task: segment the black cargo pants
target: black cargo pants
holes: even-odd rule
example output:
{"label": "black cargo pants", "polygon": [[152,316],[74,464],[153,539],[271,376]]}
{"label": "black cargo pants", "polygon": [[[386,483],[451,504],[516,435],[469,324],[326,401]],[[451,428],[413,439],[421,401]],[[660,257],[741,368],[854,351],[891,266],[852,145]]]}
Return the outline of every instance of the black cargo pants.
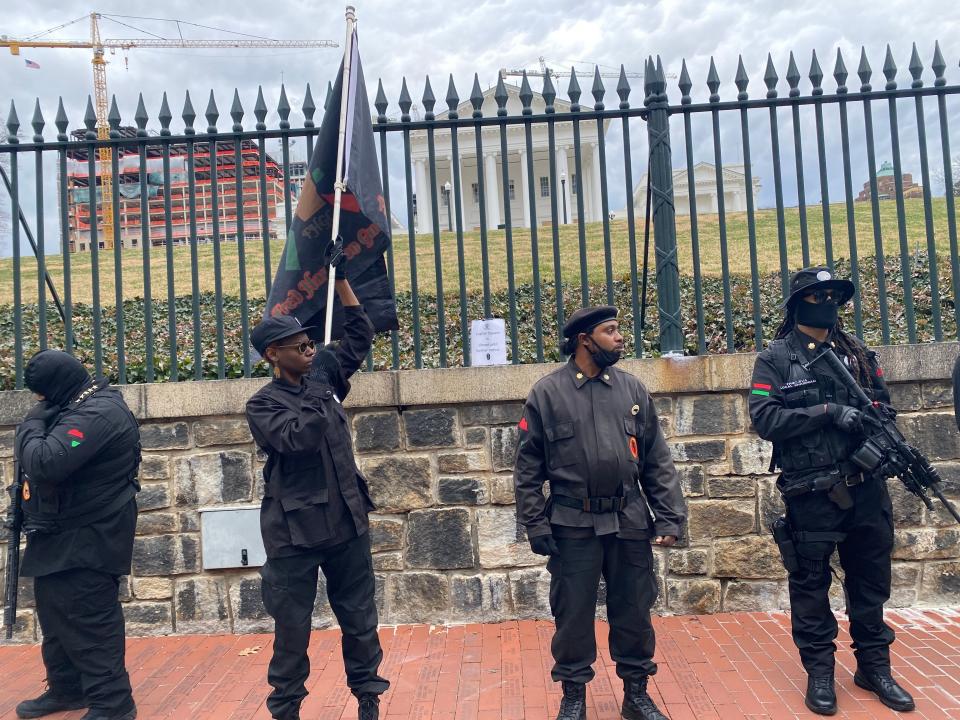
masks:
{"label": "black cargo pants", "polygon": [[[811,675],[833,674],[838,627],[828,599],[831,582],[829,560],[836,547],[843,570],[851,637],[858,666],[865,669],[890,667],[889,647],[894,640],[894,631],[883,621],[883,605],[889,599],[891,587],[891,556],[894,540],[891,502],[884,480],[868,479],[862,484],[850,488],[854,506],[845,510],[841,509],[822,492],[812,492],[790,498],[786,501],[788,519],[793,529],[800,570],[789,574],[792,634],[807,673]],[[804,540],[803,533],[837,532],[844,536],[841,540]]]}
{"label": "black cargo pants", "polygon": [[656,673],[657,667],[652,659],[655,651],[655,635],[649,614],[659,591],[653,568],[652,549],[649,540],[620,540],[613,534],[585,537],[565,537],[558,532],[554,535],[560,553],[549,558],[547,568],[551,575],[550,602],[556,628],[551,648],[555,663],[551,674],[554,681],[588,683],[595,675],[592,665],[596,659],[595,618],[599,580],[603,577],[606,584],[606,601],[609,626],[609,645],[612,659],[616,662],[618,677],[634,680]]}
{"label": "black cargo pants", "polygon": [[318,570],[322,570],[326,579],[327,595],[342,632],[342,651],[348,685],[355,695],[382,694],[390,684],[376,673],[383,656],[377,633],[378,618],[375,600],[375,582],[372,564],[369,535],[365,534],[332,547],[285,557],[268,559],[260,572],[262,579],[262,595],[265,608],[275,621],[274,651],[268,670],[268,682],[274,688],[266,704],[275,719],[293,720],[299,717],[299,707],[307,692],[305,685],[310,669],[307,653],[318,580]]}

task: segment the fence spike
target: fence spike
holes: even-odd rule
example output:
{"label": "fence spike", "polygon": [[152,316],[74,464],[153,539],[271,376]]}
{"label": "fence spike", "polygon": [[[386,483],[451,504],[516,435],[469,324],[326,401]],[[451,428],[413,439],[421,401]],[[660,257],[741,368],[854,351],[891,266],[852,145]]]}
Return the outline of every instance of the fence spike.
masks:
{"label": "fence spike", "polygon": [[305,96],[301,106],[301,110],[304,116],[304,128],[311,128],[315,127],[313,119],[316,110],[316,106],[312,94],[309,81],[306,86]]}
{"label": "fence spike", "polygon": [[378,79],[378,88],[374,104],[378,114],[377,122],[387,122],[386,111],[388,107],[388,101],[383,88],[382,79]]}
{"label": "fence spike", "polygon": [[935,50],[932,65],[935,75],[935,87],[941,87],[946,84],[946,80],[944,76],[946,65],[939,45],[939,41],[935,41]]}
{"label": "fence spike", "polygon": [[923,87],[923,82],[921,78],[923,70],[923,65],[918,53],[916,44],[914,41],[912,48],[912,52],[910,62],[908,67],[913,79],[911,87],[915,89]]}
{"label": "fence spike", "polygon": [[231,117],[233,121],[232,132],[243,132],[242,120],[245,113],[240,98],[237,87],[235,90],[230,112]]}
{"label": "fence spike", "polygon": [[522,115],[532,115],[532,109],[531,105],[533,97],[533,93],[530,86],[526,70],[524,70],[522,78],[521,87],[519,95],[522,105]]}
{"label": "fence spike", "polygon": [[833,73],[833,76],[837,84],[837,94],[844,94],[847,92],[846,81],[848,76],[848,72],[844,62],[840,48],[838,47],[836,61]]}
{"label": "fence spike", "polygon": [[482,117],[483,92],[479,82],[478,74],[476,72],[474,76],[474,81],[471,92],[470,101],[473,107],[472,118],[478,118]]}
{"label": "fence spike", "polygon": [[111,105],[108,114],[108,122],[110,129],[109,134],[110,138],[115,139],[120,137],[120,129],[121,118],[116,100],[116,96],[112,94]]}
{"label": "fence spike", "polygon": [[[85,139],[94,141],[97,137],[96,129],[97,119],[93,104],[92,99],[88,94],[88,102],[85,111],[83,121],[86,129],[85,134]],[[11,114],[15,117],[15,112],[11,104]],[[9,127],[9,117],[8,119],[8,129]],[[19,127],[19,121],[16,126]]]}
{"label": "fence spike", "polygon": [[402,79],[402,85],[400,97],[398,103],[402,113],[401,118],[401,122],[411,122],[410,109],[412,105],[412,100],[409,93],[405,77]]}
{"label": "fence spike", "polygon": [[628,100],[631,89],[625,72],[625,68],[623,64],[621,64],[620,72],[617,85],[616,91],[620,99],[619,109],[623,110],[629,108],[629,104]]}
{"label": "fence spike", "polygon": [[873,89],[872,88],[869,81],[872,75],[872,70],[868,61],[864,46],[861,47],[861,57],[859,63],[857,74],[861,82],[861,87],[860,92],[864,93],[869,92]]}
{"label": "fence spike", "polygon": [[258,86],[258,95],[255,103],[254,114],[257,121],[256,126],[256,130],[261,131],[265,131],[266,129],[265,119],[267,114],[267,108],[263,97],[262,86]]}
{"label": "fence spike", "polygon": [[885,90],[889,91],[897,89],[896,77],[897,69],[890,46],[888,43],[886,50],[886,54],[882,71],[887,81],[885,86]]}
{"label": "fence spike", "polygon": [[169,107],[167,93],[164,91],[162,98],[161,107],[158,114],[158,118],[161,124],[160,136],[168,136],[172,134],[169,128],[172,119],[172,114]]}
{"label": "fence spike", "polygon": [[181,116],[185,124],[185,128],[184,131],[186,135],[191,135],[195,134],[195,129],[193,126],[196,116],[196,114],[191,101],[189,90],[186,90],[185,103]]}
{"label": "fence spike", "polygon": [[[682,93],[681,104],[686,105],[691,104],[692,100],[690,94],[693,84],[687,68],[685,59],[683,59],[681,71],[678,86]],[[645,90],[649,95],[649,84],[646,78],[646,71],[645,73]]]}
{"label": "fence spike", "polygon": [[800,95],[799,84],[801,77],[800,73],[795,61],[794,53],[791,50],[789,57],[788,68],[786,76],[785,76],[789,86],[789,97],[796,97]]}
{"label": "fence spike", "polygon": [[555,112],[555,108],[556,90],[552,81],[550,72],[549,71],[544,74],[543,80],[542,95],[546,103],[545,112],[551,114]]}
{"label": "fence spike", "polygon": [[55,124],[58,130],[57,140],[63,142],[68,140],[67,130],[69,122],[63,105],[62,97],[60,97],[58,103],[58,108],[55,120]]}
{"label": "fence spike", "polygon": [[709,70],[708,72],[707,85],[711,93],[709,98],[709,102],[714,103],[718,102],[720,98],[718,91],[720,85],[720,81],[713,57],[711,57]]}
{"label": "fence spike", "polygon": [[742,58],[741,54],[738,59],[738,66],[735,77],[735,84],[738,89],[738,101],[742,102],[748,99],[747,89],[749,81]]}
{"label": "fence spike", "polygon": [[571,103],[571,111],[576,112],[580,110],[579,101],[581,94],[581,89],[576,74],[575,68],[571,67],[571,73],[567,91],[568,97]]}
{"label": "fence spike", "polygon": [[816,54],[815,48],[812,52],[812,57],[810,70],[808,76],[813,86],[812,95],[819,96],[823,94],[822,81],[824,76]]}
{"label": "fence spike", "polygon": [[332,84],[329,80],[326,90],[326,94],[324,102],[324,111],[326,111],[329,105],[333,92]]}
{"label": "fence spike", "polygon": [[425,120],[432,121],[435,119],[435,115],[433,111],[436,101],[429,78],[430,77],[426,75],[425,86],[421,101],[425,110]]}
{"label": "fence spike", "polygon": [[205,116],[208,122],[207,133],[210,134],[214,134],[218,132],[217,123],[219,116],[219,111],[217,107],[213,90],[211,89],[207,107],[205,112]]}
{"label": "fence spike", "polygon": [[146,137],[147,135],[146,126],[149,119],[141,91],[139,95],[138,102],[134,117],[137,127],[137,131],[136,133],[138,137]]}
{"label": "fence spike", "polygon": [[448,107],[448,117],[451,119],[458,119],[459,116],[457,110],[460,102],[458,92],[456,88],[452,72],[449,76],[448,88],[445,99],[445,101]]}
{"label": "fence spike", "polygon": [[39,101],[37,97],[31,124],[34,130],[33,143],[41,143],[44,141],[43,134],[43,129],[46,123],[43,117]]}
{"label": "fence spike", "polygon": [[769,52],[764,74],[764,81],[767,88],[766,98],[776,98],[778,94],[776,89],[779,79],[772,60],[772,56]]}
{"label": "fence spike", "polygon": [[595,65],[595,70],[591,93],[595,100],[594,111],[600,111],[604,110],[604,106],[603,99],[605,95],[605,91],[599,71],[599,67]]}
{"label": "fence spike", "polygon": [[507,115],[506,105],[508,100],[508,94],[503,79],[502,75],[498,77],[497,86],[494,95],[498,108],[497,111],[497,117],[502,117]]}
{"label": "fence spike", "polygon": [[290,129],[289,116],[291,109],[285,90],[285,86],[282,82],[280,97],[278,103],[277,111],[280,118],[279,128],[282,130]]}
{"label": "fence spike", "polygon": [[655,84],[654,88],[658,95],[662,96],[661,100],[666,101],[666,76],[661,58],[658,54],[656,61]]}

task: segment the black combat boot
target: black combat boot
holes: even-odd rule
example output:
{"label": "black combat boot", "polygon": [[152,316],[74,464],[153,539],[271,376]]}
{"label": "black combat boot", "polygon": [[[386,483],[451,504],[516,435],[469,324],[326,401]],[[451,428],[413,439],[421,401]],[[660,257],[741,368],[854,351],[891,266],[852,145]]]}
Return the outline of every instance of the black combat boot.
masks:
{"label": "black combat boot", "polygon": [[562,681],[563,696],[556,720],[586,720],[586,684]]}
{"label": "black combat boot", "polygon": [[808,709],[815,713],[823,715],[834,715],[837,711],[837,703],[834,685],[834,676],[831,674],[819,676],[809,676],[805,698],[805,704]]}
{"label": "black combat boot", "polygon": [[134,720],[137,716],[137,709],[134,707],[128,711],[117,713],[118,712],[101,709],[92,709],[80,719],[83,720]]}
{"label": "black combat boot", "polygon": [[632,680],[624,679],[624,698],[621,713],[626,720],[669,720],[666,716],[661,712],[647,692],[648,677]]}
{"label": "black combat boot", "polygon": [[59,712],[87,708],[87,703],[81,694],[60,695],[52,689],[48,688],[45,692],[35,698],[21,702],[17,705],[15,710],[17,717],[22,719],[43,717],[47,715]]}
{"label": "black combat boot", "polygon": [[892,709],[901,712],[912,711],[916,708],[912,696],[893,679],[889,668],[864,669],[858,668],[855,673],[854,678],[855,684],[864,689],[875,693],[883,704]]}
{"label": "black combat boot", "polygon": [[379,696],[375,694],[365,694],[358,697],[358,720],[379,720]]}

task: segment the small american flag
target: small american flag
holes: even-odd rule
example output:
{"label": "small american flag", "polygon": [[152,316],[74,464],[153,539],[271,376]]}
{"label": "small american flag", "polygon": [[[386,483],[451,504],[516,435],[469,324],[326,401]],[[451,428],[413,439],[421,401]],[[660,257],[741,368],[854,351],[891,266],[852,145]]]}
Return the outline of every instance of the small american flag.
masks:
{"label": "small american flag", "polygon": [[25,63],[27,68],[36,69],[40,69],[40,65],[37,63],[29,59],[25,59]]}

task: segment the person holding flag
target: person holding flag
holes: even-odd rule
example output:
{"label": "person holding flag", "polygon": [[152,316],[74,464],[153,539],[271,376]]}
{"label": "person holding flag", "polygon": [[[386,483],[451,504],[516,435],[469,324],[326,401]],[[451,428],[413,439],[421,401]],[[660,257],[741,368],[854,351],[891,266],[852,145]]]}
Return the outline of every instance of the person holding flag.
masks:
{"label": "person holding flag", "polygon": [[[263,606],[275,621],[274,649],[267,677],[274,689],[266,704],[276,720],[299,720],[309,674],[308,649],[319,570],[325,575],[328,600],[341,628],[343,656],[348,685],[358,700],[359,720],[376,720],[379,716],[379,697],[390,685],[378,672],[383,655],[377,632],[378,620],[367,514],[375,507],[353,455],[349,422],[341,404],[350,390],[349,377],[358,370],[370,350],[375,332],[397,328],[396,308],[382,256],[390,242],[367,98],[358,53],[353,8],[348,8],[346,52],[323,123],[263,320],[251,333],[252,345],[272,366],[274,379],[247,401],[246,416],[254,439],[268,456],[264,471],[265,490],[261,508],[261,530],[268,559],[261,570]],[[324,347],[316,347],[322,332]]]}

